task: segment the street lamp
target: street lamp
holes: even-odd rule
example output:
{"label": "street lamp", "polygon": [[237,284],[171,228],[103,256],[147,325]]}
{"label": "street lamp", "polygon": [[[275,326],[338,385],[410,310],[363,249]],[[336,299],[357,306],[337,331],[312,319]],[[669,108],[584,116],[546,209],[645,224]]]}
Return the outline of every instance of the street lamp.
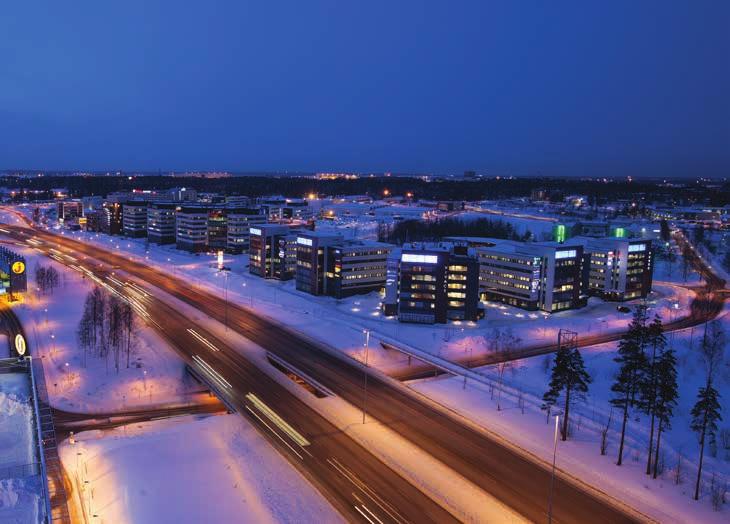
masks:
{"label": "street lamp", "polygon": [[556,458],[558,438],[559,415],[555,415],[554,443],[554,449],[552,467],[550,486],[549,496],[548,519],[548,524],[551,524],[552,520],[553,495],[555,475],[556,463]]}
{"label": "street lamp", "polygon": [[[365,369],[364,386],[363,411],[362,423],[365,424],[366,418],[367,394],[368,378],[368,374],[367,369]],[[365,367],[368,368],[369,343],[370,331],[364,328],[363,332],[365,335],[365,340],[364,344],[365,348]]]}

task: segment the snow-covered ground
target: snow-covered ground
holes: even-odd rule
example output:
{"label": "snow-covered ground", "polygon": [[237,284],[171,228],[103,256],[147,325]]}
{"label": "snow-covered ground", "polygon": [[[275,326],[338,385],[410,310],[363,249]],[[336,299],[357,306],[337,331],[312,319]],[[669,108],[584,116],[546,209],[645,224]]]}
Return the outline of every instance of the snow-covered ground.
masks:
{"label": "snow-covered ground", "polygon": [[22,373],[0,373],[0,523],[24,523],[39,522],[44,513],[43,488],[43,481],[40,474],[36,445],[35,428],[30,394],[31,388],[29,375]]}
{"label": "snow-covered ground", "polygon": [[101,521],[115,524],[231,522],[259,523],[314,522],[327,523],[342,522],[341,518],[311,484],[286,462],[252,426],[237,414],[202,417],[189,417],[124,426],[110,431],[91,431],[78,434],[74,445],[66,441],[60,447],[61,459],[74,484],[76,502],[87,516],[98,515]]}
{"label": "snow-covered ground", "polygon": [[[30,290],[23,302],[12,303],[14,310],[23,324],[35,356],[43,358],[44,370],[51,403],[57,408],[73,412],[96,413],[118,412],[141,406],[190,402],[200,386],[186,374],[183,362],[153,330],[137,319],[137,344],[132,353],[129,368],[124,357],[118,374],[114,367],[113,358],[104,359],[89,353],[84,367],[84,355],[77,342],[76,333],[82,314],[86,296],[93,286],[78,273],[32,250],[17,248],[26,258]],[[34,278],[34,269],[37,263],[54,267],[61,273],[61,284],[56,290],[45,295],[38,293]]]}
{"label": "snow-covered ground", "polygon": [[[660,478],[653,480],[644,474],[648,441],[648,418],[642,414],[632,416],[628,427],[624,466],[616,466],[620,421],[619,412],[613,412],[607,456],[600,456],[600,432],[610,416],[610,388],[618,365],[614,362],[616,342],[582,349],[582,353],[593,382],[585,400],[575,405],[571,416],[573,435],[568,442],[559,442],[557,465],[561,470],[586,482],[662,522],[727,522],[730,509],[714,512],[709,501],[709,484],[714,472],[718,483],[730,482],[730,449],[723,450],[718,433],[718,451],[713,458],[706,448],[704,470],[704,495],[698,503],[692,500],[699,450],[697,437],[689,428],[691,408],[696,400],[697,391],[704,381],[704,367],[697,355],[701,329],[697,328],[667,337],[678,354],[680,396],[670,430],[663,434],[661,460],[665,468]],[[552,460],[554,426],[546,421],[546,413],[540,410],[541,400],[550,379],[549,367],[552,357],[537,357],[519,361],[505,371],[503,390],[500,394],[497,368],[485,368],[480,370],[495,381],[495,388],[470,381],[465,385],[459,377],[442,377],[411,382],[411,387],[496,433],[509,436],[512,442],[547,461]],[[725,397],[730,390],[730,367],[726,365],[719,378],[718,388]],[[730,406],[726,401],[720,428],[730,429]],[[680,485],[674,485],[681,454]]]}

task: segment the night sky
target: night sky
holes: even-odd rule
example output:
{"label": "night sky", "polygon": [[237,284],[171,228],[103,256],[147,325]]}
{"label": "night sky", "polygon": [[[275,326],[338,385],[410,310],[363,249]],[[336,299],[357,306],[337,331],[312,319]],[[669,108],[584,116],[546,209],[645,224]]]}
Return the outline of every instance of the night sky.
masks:
{"label": "night sky", "polygon": [[486,174],[593,176],[727,176],[730,172],[730,4],[726,1],[457,1],[258,1],[25,1],[5,3],[0,14],[0,169],[71,169],[284,171],[372,171],[456,173],[470,168]]}

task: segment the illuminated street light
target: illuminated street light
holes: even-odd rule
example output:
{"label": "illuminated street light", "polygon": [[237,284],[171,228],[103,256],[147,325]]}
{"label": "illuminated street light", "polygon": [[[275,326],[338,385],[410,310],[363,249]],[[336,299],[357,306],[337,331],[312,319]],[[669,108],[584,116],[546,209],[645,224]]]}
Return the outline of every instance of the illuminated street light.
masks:
{"label": "illuminated street light", "polygon": [[559,415],[555,415],[555,419],[554,442],[554,452],[553,457],[551,478],[550,485],[549,499],[548,516],[548,523],[550,524],[552,520],[553,495],[555,474],[556,462],[557,447],[558,439]]}

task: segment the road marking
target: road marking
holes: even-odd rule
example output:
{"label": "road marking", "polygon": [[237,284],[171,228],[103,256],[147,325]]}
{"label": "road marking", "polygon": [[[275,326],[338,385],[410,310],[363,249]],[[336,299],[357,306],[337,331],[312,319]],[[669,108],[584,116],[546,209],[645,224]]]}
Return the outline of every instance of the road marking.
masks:
{"label": "road marking", "polygon": [[255,395],[251,393],[246,394],[246,398],[274,424],[285,433],[301,447],[309,446],[310,442],[292,427]]}

